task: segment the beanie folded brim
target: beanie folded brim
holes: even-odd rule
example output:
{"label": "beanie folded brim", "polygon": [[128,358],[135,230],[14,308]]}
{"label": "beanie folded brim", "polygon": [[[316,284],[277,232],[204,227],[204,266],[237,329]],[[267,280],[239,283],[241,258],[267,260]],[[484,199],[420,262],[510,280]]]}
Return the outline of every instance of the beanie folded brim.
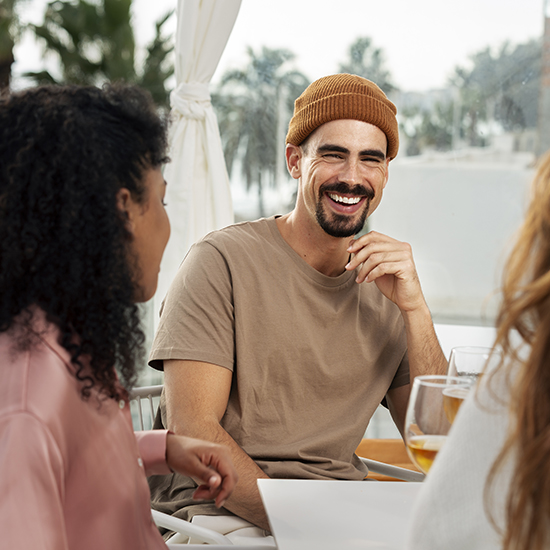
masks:
{"label": "beanie folded brim", "polygon": [[387,155],[390,160],[397,155],[399,144],[398,126],[396,118],[396,107],[374,83],[355,75],[339,74],[322,78],[310,85],[296,101],[294,115],[290,122],[286,142],[295,145],[301,145],[313,131],[323,124],[334,120],[347,119],[359,120],[374,125],[384,132],[388,141]]}

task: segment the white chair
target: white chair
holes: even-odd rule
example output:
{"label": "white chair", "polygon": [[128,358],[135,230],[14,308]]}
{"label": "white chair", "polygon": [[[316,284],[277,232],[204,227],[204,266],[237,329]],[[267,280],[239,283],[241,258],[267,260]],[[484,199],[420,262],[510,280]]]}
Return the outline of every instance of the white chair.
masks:
{"label": "white chair", "polygon": [[[184,520],[153,510],[152,515],[156,525],[170,530],[176,533],[167,543],[168,548],[174,550],[182,550],[182,544],[187,548],[204,548],[204,545],[211,545],[217,550],[266,550],[266,546],[260,546],[255,544],[243,546],[244,545],[236,545],[227,537],[221,534],[206,528],[198,526]],[[186,540],[191,537],[193,541],[200,541],[200,544],[189,544],[186,542],[177,543],[181,535]]]}
{"label": "white chair", "polygon": [[156,385],[154,386],[146,386],[134,388],[130,393],[130,404],[134,430],[139,431],[148,429],[152,429],[162,390],[163,385]]}
{"label": "white chair", "polygon": [[186,544],[186,547],[197,547],[206,545],[215,545],[218,550],[222,548],[236,548],[228,538],[221,534],[193,524],[189,522],[152,509],[152,515],[156,525],[160,527],[174,531],[176,534],[167,544],[169,548],[181,548],[181,545],[170,541],[177,541],[178,535],[183,535],[186,539],[189,538],[199,541],[204,544]]}
{"label": "white chair", "polygon": [[359,457],[362,462],[367,466],[370,472],[387,476],[404,481],[413,482],[420,482],[424,481],[425,477],[423,473],[415,471],[370,459],[362,457]]}

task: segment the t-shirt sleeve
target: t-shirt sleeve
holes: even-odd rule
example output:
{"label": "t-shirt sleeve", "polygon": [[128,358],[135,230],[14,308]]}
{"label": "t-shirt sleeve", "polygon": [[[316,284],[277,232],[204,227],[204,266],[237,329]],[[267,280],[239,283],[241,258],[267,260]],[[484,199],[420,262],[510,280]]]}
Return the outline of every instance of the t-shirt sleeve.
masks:
{"label": "t-shirt sleeve", "polygon": [[64,496],[64,478],[63,457],[51,434],[37,418],[27,413],[17,413],[3,417],[0,421],[0,517],[0,535],[2,547],[11,549],[38,548],[45,550],[68,550],[68,545],[62,504]]}
{"label": "t-shirt sleeve", "polygon": [[162,361],[170,359],[200,361],[215,364],[233,370],[234,360],[234,306],[230,270],[221,252],[207,241],[201,241],[192,247],[178,271],[163,303],[159,325],[152,347],[148,363],[154,368],[162,370]]}
{"label": "t-shirt sleeve", "polygon": [[390,386],[389,390],[396,388],[406,385],[410,383],[409,366],[408,352],[406,351],[397,370]]}

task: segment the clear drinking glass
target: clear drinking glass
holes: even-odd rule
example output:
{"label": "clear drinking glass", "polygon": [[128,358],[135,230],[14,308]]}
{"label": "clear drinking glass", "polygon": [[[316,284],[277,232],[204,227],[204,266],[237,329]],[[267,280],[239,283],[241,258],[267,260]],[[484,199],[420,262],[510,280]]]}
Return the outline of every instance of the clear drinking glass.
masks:
{"label": "clear drinking glass", "polygon": [[405,438],[408,454],[421,471],[428,473],[438,452],[446,440],[448,432],[460,406],[472,386],[471,380],[447,375],[429,375],[416,377],[413,383],[406,416]]}
{"label": "clear drinking glass", "polygon": [[499,351],[488,347],[467,346],[465,347],[456,347],[451,350],[449,362],[448,375],[453,376],[468,378],[474,383],[486,367],[490,367],[501,360],[501,355]]}

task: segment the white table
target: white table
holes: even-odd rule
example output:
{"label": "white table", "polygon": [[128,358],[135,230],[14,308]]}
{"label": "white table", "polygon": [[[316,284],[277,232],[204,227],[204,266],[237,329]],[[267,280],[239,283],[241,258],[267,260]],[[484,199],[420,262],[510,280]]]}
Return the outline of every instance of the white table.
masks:
{"label": "white table", "polygon": [[414,501],[422,484],[401,482],[290,480],[268,479],[258,479],[258,485],[279,550],[344,550],[348,549],[391,550],[403,550]]}

